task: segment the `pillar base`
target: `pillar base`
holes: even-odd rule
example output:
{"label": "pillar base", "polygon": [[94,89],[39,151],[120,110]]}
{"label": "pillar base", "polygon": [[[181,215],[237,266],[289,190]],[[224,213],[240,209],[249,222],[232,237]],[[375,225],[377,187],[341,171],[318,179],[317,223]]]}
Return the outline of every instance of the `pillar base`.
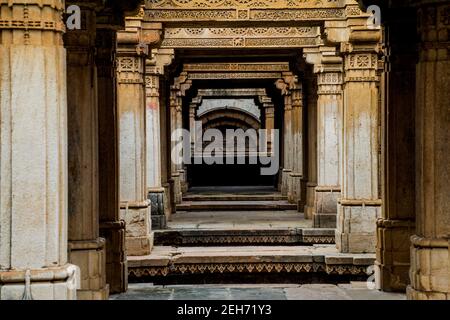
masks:
{"label": "pillar base", "polygon": [[336,235],[336,245],[338,250],[343,253],[376,253],[376,248],[377,237],[376,234],[376,222],[381,215],[381,200],[367,200],[345,199],[341,199],[338,204],[338,211]]}
{"label": "pillar base", "polygon": [[314,183],[307,183],[306,186],[306,203],[304,209],[304,215],[306,219],[313,219],[313,214],[315,210],[315,192],[316,184]]}
{"label": "pillar base", "polygon": [[77,293],[77,300],[108,300],[109,296],[109,286],[107,283],[106,286],[103,288],[99,290],[78,290]]}
{"label": "pillar base", "polygon": [[165,189],[163,188],[152,188],[148,190],[148,198],[151,203],[151,210],[152,230],[166,229],[167,225],[167,222],[165,214],[165,205],[164,201],[165,201],[164,197]]}
{"label": "pillar base", "polygon": [[[77,289],[79,286],[79,280],[80,272],[79,267],[69,264],[60,267],[37,269],[32,269],[28,272],[24,270],[4,271],[0,271],[0,300],[77,300]],[[26,285],[27,277],[29,280],[29,286]]]}
{"label": "pillar base", "polygon": [[284,169],[282,170],[281,185],[281,192],[283,196],[287,196],[289,197],[288,193],[289,189],[289,177],[292,170],[288,169]]}
{"label": "pillar base", "polygon": [[173,187],[174,203],[176,204],[180,204],[182,201],[182,197],[181,178],[180,173],[174,173],[173,175],[172,173]]}
{"label": "pillar base", "polygon": [[320,186],[315,187],[315,193],[314,197],[315,201],[315,211],[313,214],[314,228],[336,228],[337,224],[337,216],[338,200],[341,196],[341,189],[338,187]]}
{"label": "pillar base", "polygon": [[414,233],[415,229],[414,221],[404,220],[399,220],[379,219],[377,222],[377,257],[376,264],[378,269],[377,278],[377,282],[383,291],[400,292],[405,292],[406,288],[410,281],[409,277],[410,261],[410,236]]}
{"label": "pillar base", "polygon": [[98,239],[83,241],[69,241],[69,262],[80,267],[80,288],[77,294],[78,299],[89,299],[89,297],[95,297],[95,299],[108,299],[109,295],[109,289],[106,283],[106,257],[105,238],[96,238]]}
{"label": "pillar base", "polygon": [[434,239],[432,238],[423,238],[416,235],[411,237],[411,263],[410,274],[411,284],[407,289],[407,299],[422,300],[450,300],[450,244],[449,239],[443,238]]}
{"label": "pillar base", "polygon": [[121,218],[126,222],[126,251],[129,256],[141,256],[150,254],[153,246],[153,235],[151,232],[151,210],[149,200],[144,200],[146,201],[131,203],[133,202],[123,202],[120,207],[121,211]]}
{"label": "pillar base", "polygon": [[288,200],[289,202],[299,204],[301,199],[301,187],[303,176],[300,174],[292,172],[289,173],[288,182]]}
{"label": "pillar base", "polygon": [[109,222],[100,222],[100,235],[106,239],[106,279],[110,289],[110,293],[121,293],[127,291],[128,287],[128,272],[125,242],[125,221],[111,221]]}

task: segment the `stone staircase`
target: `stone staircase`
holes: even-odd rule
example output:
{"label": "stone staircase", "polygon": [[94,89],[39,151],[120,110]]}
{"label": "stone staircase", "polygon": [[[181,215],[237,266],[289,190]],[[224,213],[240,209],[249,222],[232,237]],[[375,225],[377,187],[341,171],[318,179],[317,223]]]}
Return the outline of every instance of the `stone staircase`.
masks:
{"label": "stone staircase", "polygon": [[168,223],[168,228],[154,231],[154,247],[150,256],[128,257],[129,277],[130,281],[138,282],[147,281],[164,284],[169,283],[258,283],[273,282],[314,283],[321,282],[334,283],[365,280],[368,276],[368,267],[374,264],[375,254],[340,254],[334,246],[334,229],[316,229],[312,227],[312,221],[304,219],[303,214],[298,212],[295,206],[288,203],[286,198],[275,192],[243,193],[188,193],[183,198],[183,202],[177,206],[177,212]]}

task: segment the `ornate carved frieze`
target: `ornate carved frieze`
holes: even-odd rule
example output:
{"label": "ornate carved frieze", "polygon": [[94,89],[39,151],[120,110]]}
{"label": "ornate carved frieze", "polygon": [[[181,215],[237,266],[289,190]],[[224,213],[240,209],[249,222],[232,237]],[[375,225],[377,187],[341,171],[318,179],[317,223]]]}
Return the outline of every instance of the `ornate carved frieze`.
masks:
{"label": "ornate carved frieze", "polygon": [[[37,0],[35,1],[21,1],[25,3],[16,3],[12,4],[11,1],[1,1],[0,6],[0,23],[1,43],[6,44],[9,42],[14,42],[14,44],[57,45],[62,43],[61,37],[65,30],[65,26],[62,18],[62,14],[64,9],[64,5],[63,1],[57,0]],[[44,37],[38,32],[53,32],[58,35],[54,37]],[[7,36],[8,32],[11,35]]]}
{"label": "ornate carved frieze", "polygon": [[128,56],[124,57],[118,57],[117,60],[118,83],[138,84],[142,84],[144,80],[143,77],[144,69],[143,62],[143,58],[140,56]]}
{"label": "ornate carved frieze", "polygon": [[187,72],[221,72],[225,71],[238,72],[281,72],[290,70],[289,63],[285,63],[281,62],[282,63],[212,63],[208,64],[204,63],[196,64],[184,64],[183,70]]}
{"label": "ornate carved frieze", "polygon": [[185,0],[181,1],[173,0],[147,0],[146,5],[145,19],[148,21],[186,21],[190,20],[203,21],[216,20],[214,21],[242,20],[265,21],[269,20],[284,21],[291,21],[293,20],[304,21],[345,18],[346,14],[356,14],[354,7],[356,1],[353,5],[351,10],[346,11],[346,1],[340,0],[228,0]]}
{"label": "ornate carved frieze", "polygon": [[129,267],[129,277],[134,278],[161,276],[176,275],[199,274],[212,274],[235,273],[324,273],[332,275],[343,275],[368,276],[368,265],[348,265],[344,264],[334,265],[328,265],[324,263],[273,263],[265,262],[263,263],[212,263],[172,264],[168,266],[153,266]]}
{"label": "ornate carved frieze", "polygon": [[320,27],[257,27],[245,28],[241,27],[231,28],[205,28],[199,27],[197,28],[166,28],[164,38],[161,47],[166,48],[174,48],[178,47],[182,48],[197,47],[294,47],[315,46],[320,39]]}

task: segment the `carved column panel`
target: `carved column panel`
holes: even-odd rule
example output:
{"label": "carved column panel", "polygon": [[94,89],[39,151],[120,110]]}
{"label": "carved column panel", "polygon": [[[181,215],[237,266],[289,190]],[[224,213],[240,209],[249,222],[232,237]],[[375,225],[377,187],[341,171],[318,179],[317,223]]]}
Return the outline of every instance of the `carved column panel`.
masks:
{"label": "carved column panel", "polygon": [[341,179],[342,197],[339,201],[336,236],[337,248],[342,252],[360,253],[365,252],[375,252],[376,238],[376,221],[381,215],[381,206],[379,182],[379,153],[380,145],[378,76],[377,72],[378,62],[378,43],[380,35],[378,30],[362,30],[354,29],[350,36],[351,43],[344,44],[342,49],[345,59],[343,132],[342,181]]}
{"label": "carved column panel", "polygon": [[67,102],[66,79],[66,57],[62,39],[64,27],[61,15],[64,8],[64,1],[43,0],[39,1],[17,1],[1,2],[2,23],[0,27],[0,177],[0,300],[17,299],[76,299],[78,269],[73,265],[68,264],[67,249],[67,206],[68,202],[67,167]]}
{"label": "carved column panel", "polygon": [[149,254],[153,244],[153,235],[151,231],[151,225],[150,202],[147,198],[146,177],[146,127],[144,70],[145,62],[145,55],[137,46],[139,40],[138,35],[131,31],[120,31],[118,35],[117,68],[118,88],[119,137],[120,161],[120,200],[121,218],[126,221],[126,245],[128,255],[136,256]]}
{"label": "carved column panel", "polygon": [[420,7],[418,13],[419,29],[421,40],[419,52],[420,56],[417,68],[416,110],[416,233],[411,239],[411,267],[410,272],[411,284],[408,288],[407,295],[409,299],[450,299],[450,254],[449,250],[450,226],[450,193],[448,189],[450,178],[449,158],[450,154],[450,92],[449,88],[450,78],[450,5],[447,0],[446,4],[436,5],[424,5]]}
{"label": "carved column panel", "polygon": [[[342,65],[324,64],[318,67],[318,91],[317,114],[317,187],[315,188],[314,223],[314,227],[321,228],[336,228],[337,201],[341,193],[340,181],[341,177],[341,171],[340,162],[342,137],[342,123],[341,119],[342,107]],[[333,60],[340,60],[340,57]]]}
{"label": "carved column panel", "polygon": [[116,48],[116,31],[105,24],[97,27],[96,49],[97,53],[96,57],[98,90],[98,118],[99,194],[100,234],[106,241],[106,279],[112,293],[119,293],[127,290],[128,278],[125,244],[125,222],[120,220],[119,207],[119,148],[117,107],[116,74],[115,52]]}
{"label": "carved column panel", "polygon": [[106,283],[106,259],[105,239],[99,236],[99,200],[98,115],[97,90],[97,69],[95,63],[96,18],[97,3],[85,2],[76,2],[82,9],[83,22],[81,30],[68,30],[64,38],[67,51],[68,121],[69,201],[68,205],[69,213],[69,256],[70,262],[81,267],[81,287],[78,293],[78,299],[108,299],[109,289]]}

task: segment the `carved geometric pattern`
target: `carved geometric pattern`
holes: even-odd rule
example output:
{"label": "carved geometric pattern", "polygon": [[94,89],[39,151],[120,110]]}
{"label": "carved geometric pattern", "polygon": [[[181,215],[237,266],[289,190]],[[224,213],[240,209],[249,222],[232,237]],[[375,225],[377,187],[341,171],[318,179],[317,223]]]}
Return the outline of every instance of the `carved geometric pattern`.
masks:
{"label": "carved geometric pattern", "polygon": [[327,265],[324,263],[269,263],[266,262],[262,263],[204,263],[182,264],[171,264],[167,266],[155,266],[129,267],[129,276],[133,278],[175,275],[199,274],[248,273],[315,273],[319,272],[326,273],[330,275],[347,275],[362,276],[369,275],[367,266],[353,265]]}
{"label": "carved geometric pattern", "polygon": [[289,63],[213,63],[209,64],[185,64],[182,71],[191,72],[203,72],[212,71],[217,72],[228,71],[251,72],[249,71],[262,72],[286,72],[290,70]]}
{"label": "carved geometric pattern", "polygon": [[161,45],[162,48],[193,47],[297,47],[316,46],[320,32],[320,27],[265,27],[239,28],[166,28],[164,39]]}
{"label": "carved geometric pattern", "polygon": [[341,4],[340,1],[334,0],[259,0],[147,0],[147,8],[183,8],[187,9],[192,8],[237,8],[241,9],[256,8],[309,8],[320,7],[324,8],[326,7],[330,8],[337,7]]}

